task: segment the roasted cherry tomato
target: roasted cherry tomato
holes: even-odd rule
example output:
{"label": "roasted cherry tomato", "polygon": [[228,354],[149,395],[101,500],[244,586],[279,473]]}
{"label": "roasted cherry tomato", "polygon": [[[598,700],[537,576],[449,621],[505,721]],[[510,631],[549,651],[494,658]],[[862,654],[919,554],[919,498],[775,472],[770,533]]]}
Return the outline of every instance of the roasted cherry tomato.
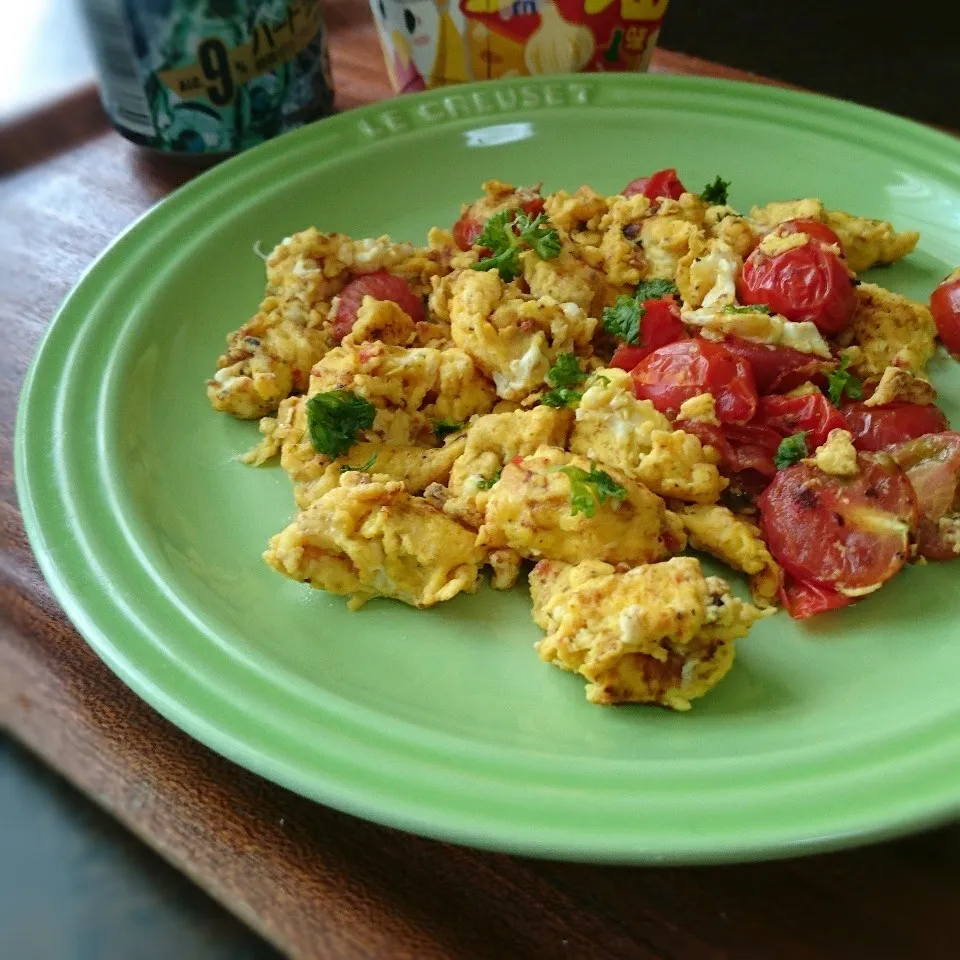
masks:
{"label": "roasted cherry tomato", "polygon": [[869,407],[860,402],[845,403],[842,412],[857,449],[870,452],[882,450],[890,446],[931,433],[938,433],[949,430],[949,424],[943,412],[934,404],[921,405],[897,401],[882,406]]}
{"label": "roasted cherry tomato", "polygon": [[805,218],[796,218],[780,223],[773,231],[779,235],[788,235],[798,233],[804,233],[827,245],[835,245],[842,251],[842,245],[839,237],[830,227],[816,220]]}
{"label": "roasted cherry tomato", "polygon": [[759,393],[764,394],[787,392],[807,381],[815,382],[837,367],[836,361],[831,361],[787,347],[776,347],[758,343],[734,336],[727,336],[722,343],[730,352],[747,360],[753,371]]}
{"label": "roasted cherry tomato", "polygon": [[812,321],[824,334],[837,334],[849,324],[857,307],[857,299],[852,279],[840,257],[820,242],[812,240],[804,244],[773,255],[765,253],[761,244],[746,260],[737,286],[740,302],[744,304],[764,304],[793,322]]}
{"label": "roasted cherry tomato", "polygon": [[823,585],[797,580],[791,577],[785,577],[779,591],[781,603],[793,619],[804,619],[823,612],[844,607],[852,603],[853,599]]}
{"label": "roasted cherry tomato", "polygon": [[484,223],[478,219],[465,214],[453,224],[452,235],[458,248],[464,251],[470,250],[477,239],[483,231]]}
{"label": "roasted cherry tomato", "polygon": [[700,338],[694,338],[669,344],[656,350],[639,363],[632,371],[635,395],[640,399],[649,399],[657,409],[668,415],[675,415],[684,401],[703,393],[711,393],[715,400],[716,415],[721,421],[743,423],[751,419],[757,409],[758,397],[752,371],[746,362],[730,353],[722,345]]}
{"label": "roasted cherry tomato", "polygon": [[730,468],[735,472],[754,470],[766,477],[774,477],[776,470],[773,459],[778,449],[782,436],[771,428],[758,422],[756,416],[750,424],[726,424],[723,428],[723,433],[732,450],[729,459]]}
{"label": "roasted cherry tomato", "polygon": [[930,309],[937,327],[940,338],[949,352],[960,358],[960,276],[952,276],[936,287],[930,298]]}
{"label": "roasted cherry tomato", "polygon": [[942,561],[960,556],[960,431],[925,435],[890,448],[890,454],[904,471],[916,494],[921,517],[917,534],[917,546],[920,553],[928,559]]}
{"label": "roasted cherry tomato", "polygon": [[769,427],[783,438],[801,432],[807,432],[807,446],[811,452],[825,442],[832,429],[846,429],[846,422],[840,411],[832,405],[824,395],[818,392],[798,396],[763,396],[754,422]]}
{"label": "roasted cherry tomato", "polygon": [[908,559],[910,538],[918,519],[917,498],[905,473],[890,458],[882,454],[858,454],[859,473],[850,477],[834,476],[802,462],[779,472],[758,501],[762,527],[771,553],[787,573],[799,580],[825,586],[847,595],[868,593],[897,573]]}
{"label": "roasted cherry tomato", "polygon": [[665,198],[678,199],[687,190],[679,179],[675,168],[668,168],[656,172],[646,177],[637,178],[629,183],[622,192],[625,197],[641,194],[652,200],[656,200]]}
{"label": "roasted cherry tomato", "polygon": [[425,319],[423,302],[414,294],[406,280],[382,271],[361,276],[350,282],[339,294],[339,305],[332,329],[332,337],[337,344],[351,331],[364,297],[369,296],[382,301],[393,301],[417,323]]}
{"label": "roasted cherry tomato", "polygon": [[681,319],[678,305],[673,298],[664,298],[644,301],[640,329],[640,345],[620,344],[616,349],[610,362],[611,366],[630,371],[649,354],[663,346],[686,338],[687,334]]}

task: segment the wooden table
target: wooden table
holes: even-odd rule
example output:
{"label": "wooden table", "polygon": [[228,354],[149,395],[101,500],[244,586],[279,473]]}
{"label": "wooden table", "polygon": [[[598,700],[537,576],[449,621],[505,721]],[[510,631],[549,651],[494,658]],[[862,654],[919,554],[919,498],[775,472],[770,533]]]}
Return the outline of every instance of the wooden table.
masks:
{"label": "wooden table", "polygon": [[[960,833],[956,826],[857,851],[770,864],[694,869],[611,868],[542,862],[468,850],[377,827],[306,801],[230,764],[173,728],[123,686],[98,660],[65,618],[38,571],[25,538],[14,492],[11,447],[16,398],[30,357],[54,310],[87,265],[132,219],[196,172],[170,161],[148,157],[109,131],[92,90],[84,90],[0,133],[0,168],[10,173],[0,184],[0,519],[0,719],[6,729],[278,947],[296,957],[525,958],[876,957],[956,957],[955,911],[960,903]],[[339,105],[343,110],[389,95],[367,6],[353,0],[327,2]],[[768,81],[662,50],[654,60],[654,70]]]}

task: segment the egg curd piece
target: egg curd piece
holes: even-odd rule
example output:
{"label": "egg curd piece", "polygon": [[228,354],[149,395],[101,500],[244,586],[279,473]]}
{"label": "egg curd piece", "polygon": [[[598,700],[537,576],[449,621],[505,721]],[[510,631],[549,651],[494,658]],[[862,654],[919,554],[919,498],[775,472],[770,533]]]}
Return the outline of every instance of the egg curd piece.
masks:
{"label": "egg curd piece", "polygon": [[421,499],[408,494],[401,483],[382,476],[350,472],[343,475],[338,486],[318,499],[283,531],[272,538],[263,558],[271,567],[290,578],[333,593],[352,596],[347,606],[354,611],[373,596],[390,597],[416,607],[430,607],[463,592],[474,592],[479,586],[479,572],[486,554],[475,546],[475,535]]}
{"label": "egg curd piece", "polygon": [[449,305],[453,342],[473,358],[477,364],[495,383],[497,395],[507,400],[520,401],[542,385],[549,369],[560,354],[588,350],[597,322],[574,303],[560,303],[551,297],[533,299],[518,295],[514,286],[505,285],[496,270],[484,272],[466,270],[459,275],[453,285]]}
{"label": "egg curd piece", "polygon": [[451,467],[449,482],[450,498],[445,501],[444,510],[478,530],[482,524],[491,491],[498,482],[505,464],[517,456],[525,457],[533,455],[541,446],[564,448],[573,424],[572,410],[539,406],[532,409],[490,414],[478,418],[471,423],[467,431],[463,453]]}
{"label": "egg curd piece", "polygon": [[661,496],[697,503],[714,503],[728,484],[717,468],[717,455],[712,447],[703,447],[698,438],[682,430],[674,430],[670,421],[647,400],[639,400],[634,397],[630,375],[622,370],[611,368],[597,371],[577,408],[575,425],[570,439],[570,451],[596,461],[605,468],[613,468]]}
{"label": "egg curd piece", "polygon": [[354,240],[339,233],[323,234],[312,227],[283,240],[266,260],[266,294],[255,317],[227,337],[228,350],[217,360],[217,371],[208,383],[207,395],[214,408],[244,419],[260,418],[276,410],[281,399],[306,390],[311,367],[321,358],[330,345],[331,301],[353,277],[383,269],[405,278],[417,295],[424,295],[430,290],[430,278],[449,271],[448,257],[404,243],[394,243],[387,237]]}
{"label": "egg curd piece", "polygon": [[689,709],[691,700],[705,694],[723,678],[734,660],[734,641],[745,636],[754,622],[766,613],[732,595],[723,579],[703,576],[698,560],[688,557],[679,557],[617,573],[611,565],[588,560],[573,567],[545,560],[537,564],[530,576],[534,620],[548,635],[536,645],[542,660],[587,679],[586,698],[594,704],[655,703],[680,711]]}
{"label": "egg curd piece", "polygon": [[[511,461],[505,466],[499,480],[491,489],[486,507],[485,521],[478,534],[477,545],[493,548],[509,547],[527,560],[544,558],[572,562],[587,558],[632,565],[653,562],[681,549],[685,542],[681,526],[659,497],[615,471],[605,478],[622,488],[622,496],[611,496],[601,503],[595,488],[584,492],[594,498],[591,502],[592,515],[573,511],[577,471],[592,472],[591,462],[554,447],[542,447],[534,455]],[[562,471],[570,468],[574,470],[574,477]]]}
{"label": "egg curd piece", "polygon": [[339,389],[351,391],[371,402],[378,410],[372,432],[384,442],[396,445],[432,445],[435,421],[465,423],[471,416],[488,412],[497,400],[492,386],[468,354],[457,348],[440,349],[427,347],[409,348],[392,346],[378,343],[342,346],[329,351],[313,370],[309,395]]}
{"label": "egg curd piece", "polygon": [[769,552],[758,527],[721,505],[687,505],[678,507],[676,511],[688,535],[690,547],[710,554],[734,569],[749,575],[752,599],[760,607],[775,607],[782,575],[779,566]]}
{"label": "egg curd piece", "polygon": [[915,374],[922,374],[935,349],[936,328],[928,307],[871,283],[862,283],[856,289],[858,305],[850,325],[838,338],[838,343],[848,348],[842,352],[850,357],[850,368],[857,376],[869,381],[878,381],[889,366],[901,367]]}

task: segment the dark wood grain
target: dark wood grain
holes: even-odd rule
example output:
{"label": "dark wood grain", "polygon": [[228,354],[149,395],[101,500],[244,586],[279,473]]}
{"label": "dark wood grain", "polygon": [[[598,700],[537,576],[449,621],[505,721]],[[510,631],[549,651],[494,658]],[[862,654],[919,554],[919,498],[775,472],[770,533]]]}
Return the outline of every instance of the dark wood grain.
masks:
{"label": "dark wood grain", "polygon": [[[55,149],[47,135],[14,144],[0,136],[0,159],[17,172],[0,181],[0,422],[0,720],[5,728],[268,939],[293,956],[333,958],[690,958],[955,957],[955,910],[960,900],[960,831],[955,827],[853,852],[780,863],[704,869],[607,868],[544,862],[470,851],[371,825],[299,798],[222,760],[169,725],[115,679],[77,635],[51,596],[26,543],[13,488],[11,444],[17,394],[31,354],[58,303],[96,254],[137,215],[195,173],[194,169],[143,154],[104,128],[91,109],[86,131],[78,127]],[[327,4],[340,109],[389,95],[365,3],[339,0]],[[653,65],[658,70],[752,79],[736,71],[661,51]]]}

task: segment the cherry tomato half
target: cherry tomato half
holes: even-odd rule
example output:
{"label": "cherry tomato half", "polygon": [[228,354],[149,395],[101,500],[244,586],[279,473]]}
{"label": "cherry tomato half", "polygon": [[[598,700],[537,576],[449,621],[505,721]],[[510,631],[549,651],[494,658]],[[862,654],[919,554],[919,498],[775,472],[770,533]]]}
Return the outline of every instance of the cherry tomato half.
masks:
{"label": "cherry tomato half", "polygon": [[796,218],[780,223],[773,231],[779,235],[788,235],[798,233],[804,233],[827,245],[835,245],[842,251],[842,246],[839,236],[828,226],[816,220],[808,218]]}
{"label": "cherry tomato half", "polygon": [[939,335],[944,345],[952,355],[960,357],[960,276],[949,279],[940,284],[933,292],[930,299],[930,309],[937,327]]}
{"label": "cherry tomato half", "polygon": [[831,429],[846,429],[846,422],[840,411],[835,408],[823,394],[817,392],[799,396],[767,396],[761,398],[755,422],[769,427],[783,438],[801,432],[807,432],[807,448],[811,453],[826,441]]}
{"label": "cherry tomato half", "polygon": [[791,577],[785,577],[779,591],[781,603],[793,619],[804,619],[823,612],[844,607],[852,603],[852,599],[828,587],[813,583],[797,580]]}
{"label": "cherry tomato half", "polygon": [[730,353],[721,345],[701,338],[694,338],[669,344],[656,350],[639,363],[632,372],[635,396],[640,399],[649,399],[657,409],[668,415],[675,415],[684,401],[703,393],[711,393],[715,400],[716,415],[721,421],[743,423],[751,419],[757,409],[758,399],[753,373],[746,362]]}
{"label": "cherry tomato half", "polygon": [[369,296],[382,301],[393,301],[416,322],[424,321],[424,307],[421,299],[414,294],[406,280],[382,271],[361,276],[352,281],[341,291],[339,305],[332,329],[332,337],[337,344],[351,331],[364,297]]}
{"label": "cherry tomato half", "polygon": [[610,362],[611,366],[630,371],[644,358],[661,347],[686,338],[687,334],[681,319],[679,307],[673,297],[643,301],[644,312],[640,322],[640,345],[620,344],[616,349]]}
{"label": "cherry tomato half", "polygon": [[811,582],[843,592],[867,591],[882,584],[900,570],[907,560],[911,534],[918,520],[917,498],[905,473],[888,457],[882,454],[858,454],[859,473],[851,477],[834,476],[802,462],[779,472],[758,500],[762,527],[771,553],[787,573],[804,582]]}
{"label": "cherry tomato half", "polygon": [[896,401],[879,407],[869,407],[860,402],[847,403],[841,409],[854,443],[858,450],[872,452],[882,450],[890,446],[931,433],[939,433],[949,430],[949,424],[943,412],[934,404],[922,405]]}
{"label": "cherry tomato half", "polygon": [[484,223],[478,219],[465,214],[457,220],[452,229],[452,234],[454,241],[459,249],[465,251],[470,250],[477,239],[483,231]]}
{"label": "cherry tomato half", "polygon": [[746,260],[737,286],[739,299],[744,304],[766,304],[775,312],[795,322],[812,321],[824,334],[837,334],[849,324],[857,307],[857,299],[852,280],[841,258],[818,241],[812,240],[804,244],[773,255],[766,254],[761,245]]}
{"label": "cherry tomato half", "polygon": [[628,184],[622,191],[623,196],[628,197],[641,194],[652,200],[656,200],[666,198],[679,199],[682,194],[687,191],[679,179],[675,168],[666,168],[648,176],[635,179]]}
{"label": "cherry tomato half", "polygon": [[955,534],[960,528],[960,520],[946,525],[940,523],[944,517],[960,517],[960,432],[946,432],[923,436],[892,447],[889,452],[906,474],[917,496],[921,518],[918,528],[917,543],[919,552],[928,559],[940,561],[952,559],[960,555],[960,541]]}
{"label": "cherry tomato half", "polygon": [[758,391],[762,394],[787,392],[807,381],[815,381],[838,366],[836,361],[831,361],[787,347],[775,347],[734,336],[726,336],[722,345],[732,353],[745,359],[750,365],[754,374]]}

